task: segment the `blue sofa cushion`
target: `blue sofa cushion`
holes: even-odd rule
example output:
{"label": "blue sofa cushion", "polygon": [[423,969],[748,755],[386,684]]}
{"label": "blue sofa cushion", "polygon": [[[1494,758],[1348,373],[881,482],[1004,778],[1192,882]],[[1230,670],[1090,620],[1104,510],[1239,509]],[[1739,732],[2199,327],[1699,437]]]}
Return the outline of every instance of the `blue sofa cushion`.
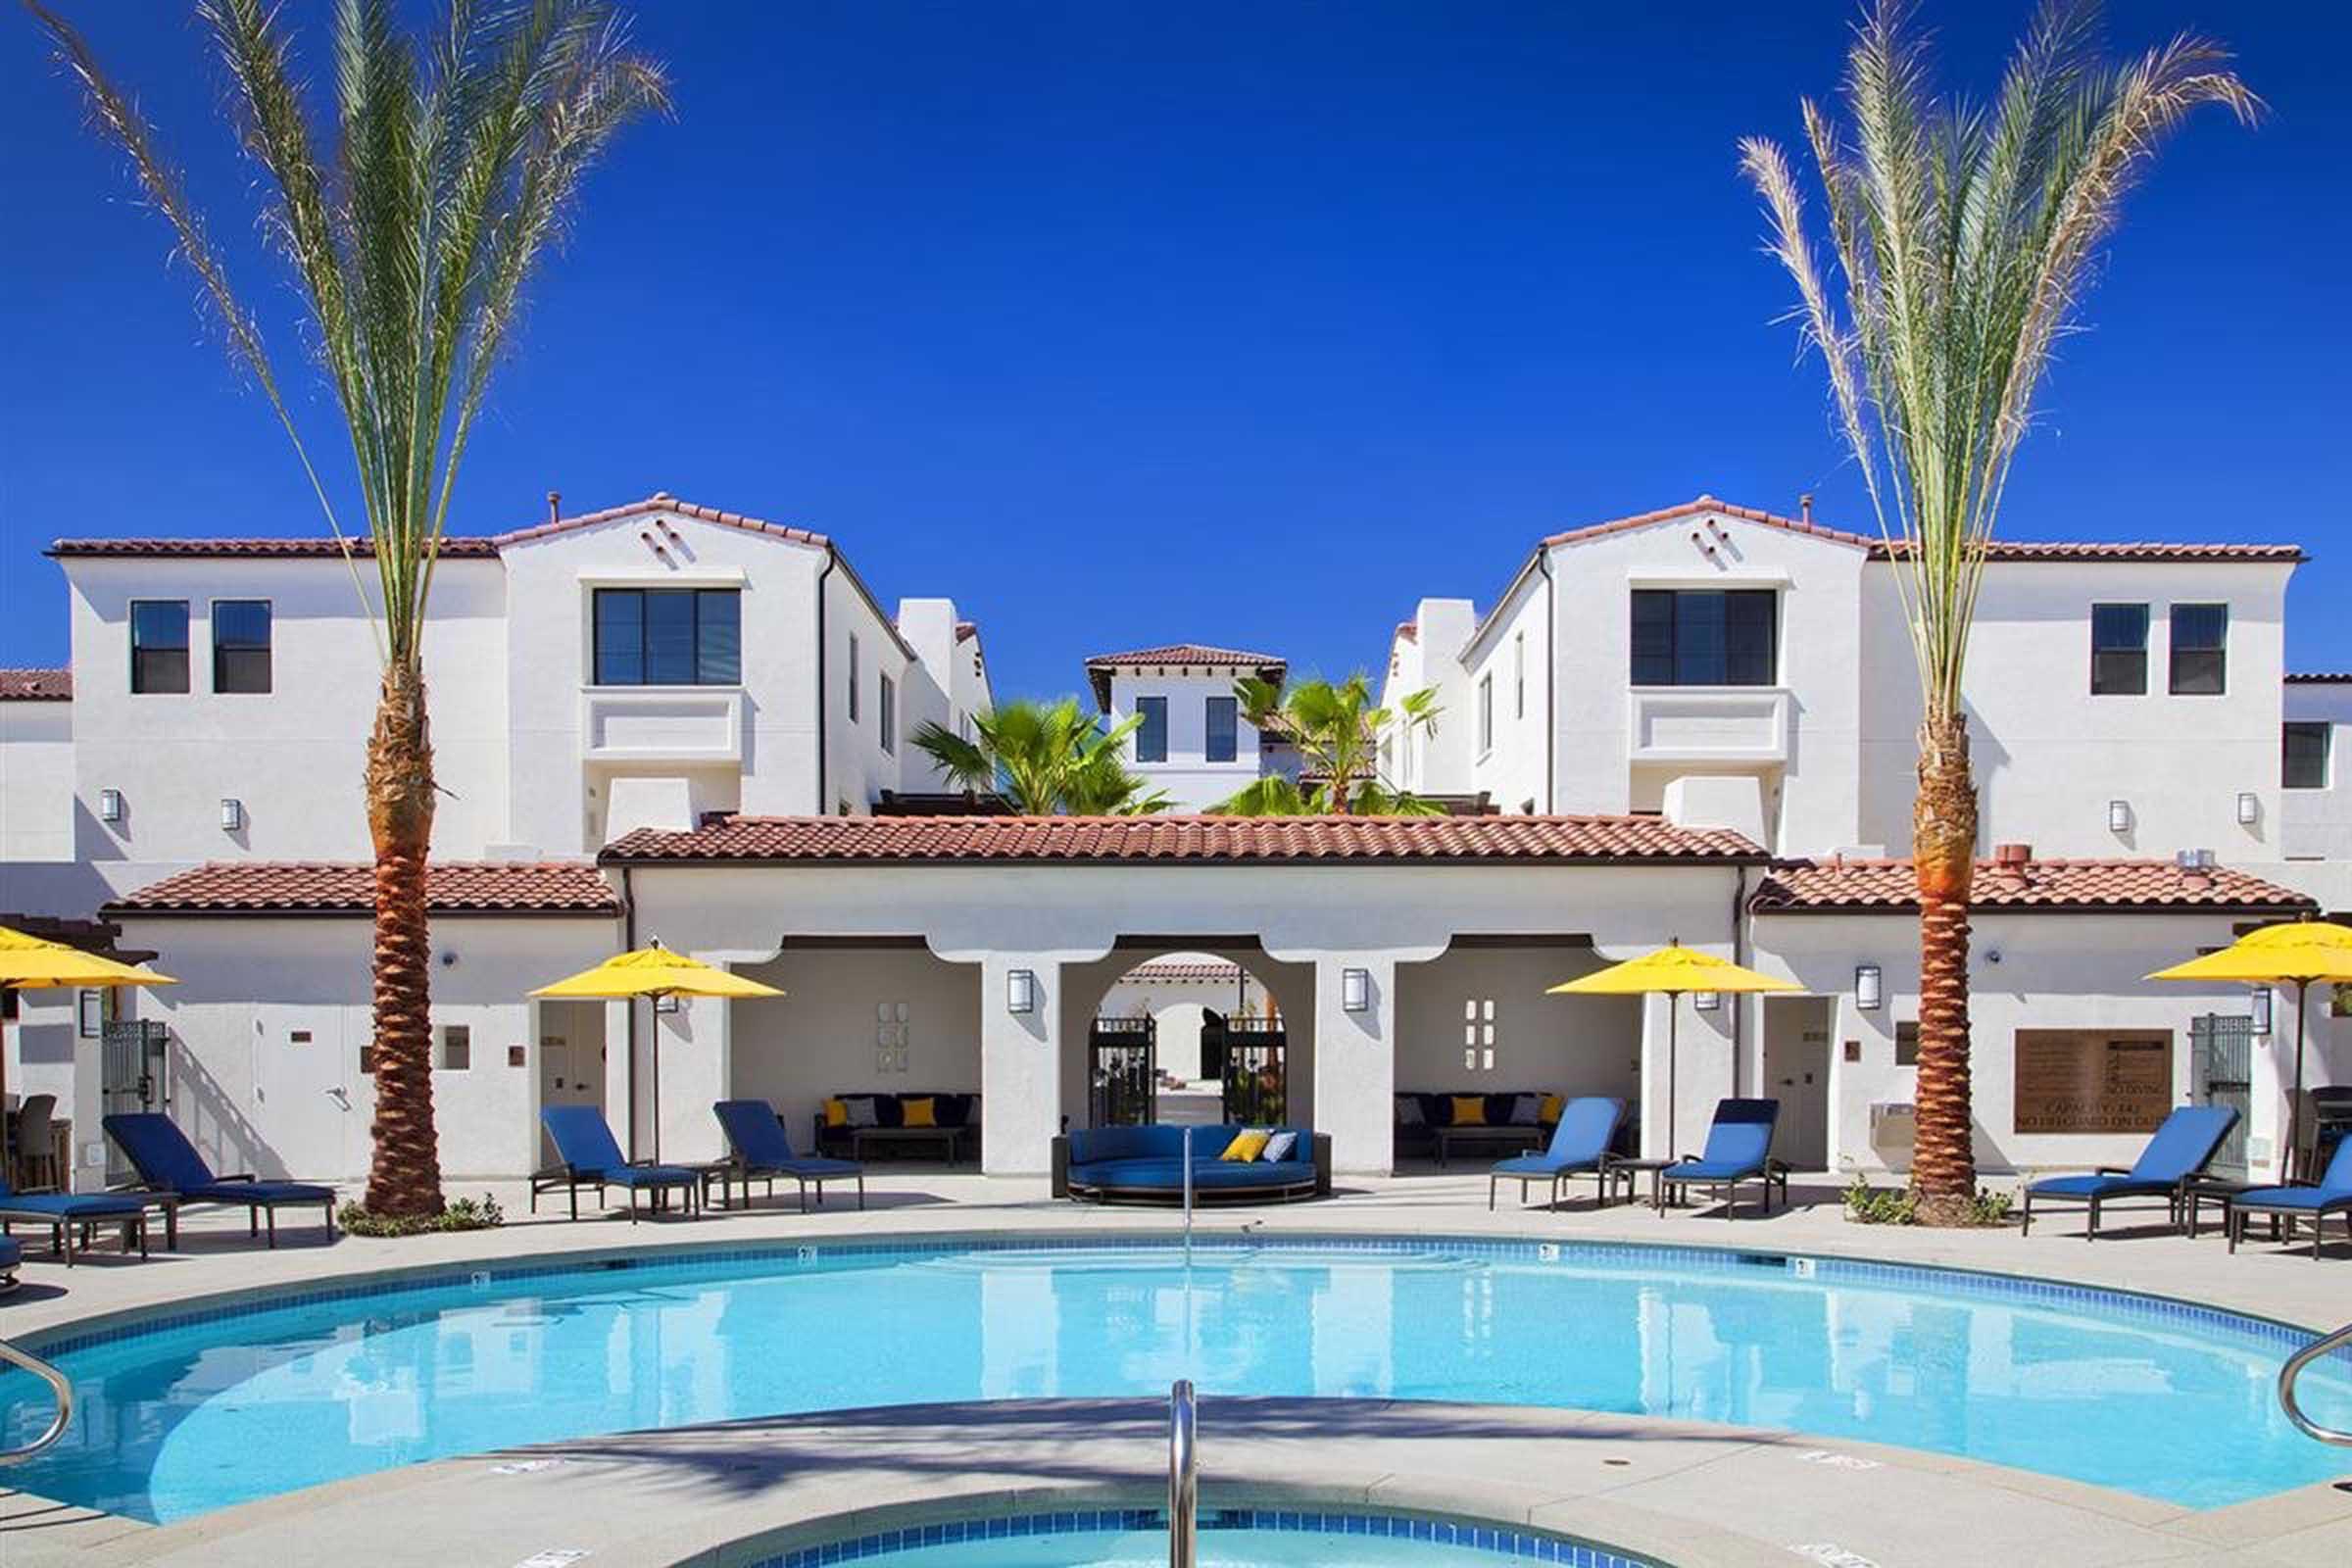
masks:
{"label": "blue sofa cushion", "polygon": [[[1248,1189],[1313,1185],[1318,1176],[1312,1161],[1246,1162],[1204,1159],[1195,1155],[1193,1181],[1196,1190]],[[1128,1157],[1097,1160],[1071,1166],[1067,1175],[1072,1186],[1181,1190],[1184,1184],[1184,1165],[1180,1158]]]}
{"label": "blue sofa cushion", "polygon": [[[1071,1168],[1102,1160],[1151,1158],[1177,1161],[1183,1156],[1185,1126],[1174,1124],[1075,1129],[1068,1134]],[[1214,1160],[1244,1128],[1238,1124],[1192,1126],[1192,1151],[1195,1161]],[[1269,1132],[1296,1131],[1298,1151],[1312,1151],[1312,1135],[1309,1129],[1286,1126],[1267,1128]]]}

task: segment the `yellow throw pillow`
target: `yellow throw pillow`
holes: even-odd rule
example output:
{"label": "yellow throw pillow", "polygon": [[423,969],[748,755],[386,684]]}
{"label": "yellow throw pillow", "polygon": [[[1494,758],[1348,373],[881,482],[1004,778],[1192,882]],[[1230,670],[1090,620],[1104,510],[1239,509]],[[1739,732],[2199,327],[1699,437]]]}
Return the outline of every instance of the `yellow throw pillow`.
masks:
{"label": "yellow throw pillow", "polygon": [[1272,1136],[1269,1132],[1260,1130],[1245,1130],[1236,1136],[1219,1156],[1221,1161],[1253,1162],[1263,1151]]}
{"label": "yellow throw pillow", "polygon": [[1485,1125],[1485,1101],[1483,1096],[1450,1096],[1452,1107],[1451,1126],[1472,1126]]}
{"label": "yellow throw pillow", "polygon": [[1540,1120],[1547,1124],[1558,1123],[1564,1108],[1564,1099],[1559,1094],[1547,1094],[1543,1097],[1540,1111]]}
{"label": "yellow throw pillow", "polygon": [[910,1098],[902,1102],[903,1125],[909,1128],[933,1128],[937,1126],[934,1098]]}
{"label": "yellow throw pillow", "polygon": [[827,1099],[823,1103],[824,1124],[829,1127],[839,1127],[847,1125],[849,1112],[846,1102],[840,1099]]}

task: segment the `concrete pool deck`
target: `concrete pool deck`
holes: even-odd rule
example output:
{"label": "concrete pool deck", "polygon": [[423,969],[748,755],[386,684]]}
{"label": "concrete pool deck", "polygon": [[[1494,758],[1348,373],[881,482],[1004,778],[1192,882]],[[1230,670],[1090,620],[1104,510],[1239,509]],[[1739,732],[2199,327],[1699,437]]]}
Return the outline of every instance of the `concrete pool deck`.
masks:
{"label": "concrete pool deck", "polygon": [[[1314,1496],[1523,1521],[1704,1568],[1810,1561],[1884,1568],[2044,1564],[2220,1564],[2237,1568],[2336,1568],[2352,1559],[2352,1493],[2321,1485],[2224,1509],[2198,1511],[1943,1455],[1827,1439],[1586,1412],[1360,1400],[1210,1399],[1202,1405],[1205,1503],[1256,1500],[1271,1477],[1304,1484]],[[513,1454],[437,1461],[266,1500],[160,1529],[0,1492],[0,1565],[164,1563],[520,1564],[543,1550],[585,1549],[584,1568],[750,1561],[725,1544],[761,1536],[769,1548],[882,1527],[860,1522],[899,1506],[992,1510],[1150,1503],[1164,1472],[1158,1412],[1139,1401],[1051,1401],[814,1415],[585,1440]],[[1354,1181],[1329,1202],[1203,1213],[1202,1234],[1485,1234],[1725,1246],[1989,1269],[2193,1299],[2322,1329],[2352,1312],[2352,1245],[2333,1241],[2323,1257],[2259,1244],[2230,1258],[2213,1232],[2194,1242],[2124,1221],[2093,1245],[2064,1216],[2034,1232],[1925,1232],[1846,1225],[1828,1183],[1798,1190],[1799,1206],[1765,1219],[1575,1204],[1487,1214],[1483,1173]],[[0,1332],[18,1340],[57,1326],[220,1294],[260,1291],[435,1264],[634,1249],[1024,1231],[1071,1235],[1176,1231],[1172,1213],[1051,1203],[1038,1183],[880,1165],[864,1214],[841,1203],[804,1217],[788,1201],[687,1223],[529,1217],[518,1186],[489,1184],[512,1216],[499,1232],[317,1246],[317,1230],[290,1226],[274,1253],[246,1242],[241,1215],[191,1214],[179,1252],[145,1263],[97,1255],[70,1272],[37,1259],[0,1310]]]}

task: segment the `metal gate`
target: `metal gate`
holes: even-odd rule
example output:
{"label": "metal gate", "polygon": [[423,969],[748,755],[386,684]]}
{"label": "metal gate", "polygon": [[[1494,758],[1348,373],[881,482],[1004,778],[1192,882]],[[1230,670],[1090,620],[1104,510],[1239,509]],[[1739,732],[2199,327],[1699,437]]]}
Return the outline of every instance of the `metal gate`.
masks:
{"label": "metal gate", "polygon": [[1223,1033],[1222,1103],[1224,1120],[1230,1124],[1268,1126],[1287,1121],[1287,1032],[1281,1027],[1266,1028],[1228,1024]]}
{"label": "metal gate", "polygon": [[[104,1115],[169,1108],[170,1100],[168,1070],[168,1035],[164,1024],[156,1020],[113,1020],[104,1024],[102,1034],[101,1108]],[[108,1185],[119,1185],[131,1181],[136,1173],[111,1139],[106,1141]]]}
{"label": "metal gate", "polygon": [[1097,1127],[1148,1124],[1154,1119],[1156,1083],[1155,1038],[1157,1021],[1151,1017],[1096,1017],[1089,1030],[1089,1125]]}
{"label": "metal gate", "polygon": [[2194,1103],[2230,1106],[2238,1112],[2236,1121],[2208,1167],[2214,1175],[2238,1182],[2248,1179],[2247,1147],[2252,1099],[2253,1022],[2252,1016],[2207,1014],[2192,1019],[2192,1100]]}

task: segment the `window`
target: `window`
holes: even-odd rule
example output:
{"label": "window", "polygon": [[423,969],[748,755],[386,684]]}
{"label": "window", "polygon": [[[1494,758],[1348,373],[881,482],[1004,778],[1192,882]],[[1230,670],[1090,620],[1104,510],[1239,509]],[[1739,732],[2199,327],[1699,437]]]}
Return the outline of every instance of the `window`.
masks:
{"label": "window", "polygon": [[879,681],[878,713],[881,749],[887,754],[895,753],[896,717],[896,684],[889,675],[881,675]]}
{"label": "window", "polygon": [[1525,717],[1526,677],[1525,637],[1523,632],[1514,636],[1513,651],[1514,697],[1514,718]]}
{"label": "window", "polygon": [[731,685],[740,682],[740,593],[733,589],[596,589],[593,595],[594,683],[600,685]]}
{"label": "window", "polygon": [[468,1025],[453,1024],[442,1026],[438,1051],[435,1066],[444,1070],[467,1070],[470,1066],[470,1029]]}
{"label": "window", "polygon": [[2215,604],[2176,604],[2171,609],[2170,692],[2176,695],[2219,695],[2226,692],[2228,606]]}
{"label": "window", "polygon": [[186,601],[133,601],[130,607],[131,689],[133,693],[185,693],[189,691],[188,635],[189,607]]}
{"label": "window", "polygon": [[1493,679],[1492,673],[1482,676],[1478,689],[1478,750],[1482,756],[1493,748],[1494,741]]}
{"label": "window", "polygon": [[2091,607],[2091,694],[2096,695],[2145,695],[2147,691],[2147,646],[2150,609],[2145,604],[2096,604]]}
{"label": "window", "polygon": [[211,609],[213,648],[213,689],[216,693],[266,694],[271,691],[271,603],[265,600],[214,600]]}
{"label": "window", "polygon": [[1775,683],[1777,664],[1777,592],[1766,590],[1635,590],[1632,596],[1632,682],[1638,685],[1709,685],[1767,686]]}
{"label": "window", "polygon": [[1135,733],[1135,755],[1137,762],[1164,762],[1167,759],[1167,699],[1163,696],[1149,696],[1136,699],[1136,711],[1142,721]]}
{"label": "window", "polygon": [[854,724],[860,719],[860,642],[854,632],[848,638],[847,682],[847,712],[849,720]]}
{"label": "window", "polygon": [[2286,789],[2317,790],[2328,788],[2331,726],[2324,721],[2288,721],[2283,726],[2282,785]]}
{"label": "window", "polygon": [[1895,1065],[1900,1066],[1917,1066],[1919,1040],[1919,1024],[1915,1021],[1902,1021],[1897,1023],[1895,1035]]}
{"label": "window", "polygon": [[1205,705],[1205,760],[1209,762],[1233,762],[1238,757],[1238,700],[1232,697],[1209,697]]}

